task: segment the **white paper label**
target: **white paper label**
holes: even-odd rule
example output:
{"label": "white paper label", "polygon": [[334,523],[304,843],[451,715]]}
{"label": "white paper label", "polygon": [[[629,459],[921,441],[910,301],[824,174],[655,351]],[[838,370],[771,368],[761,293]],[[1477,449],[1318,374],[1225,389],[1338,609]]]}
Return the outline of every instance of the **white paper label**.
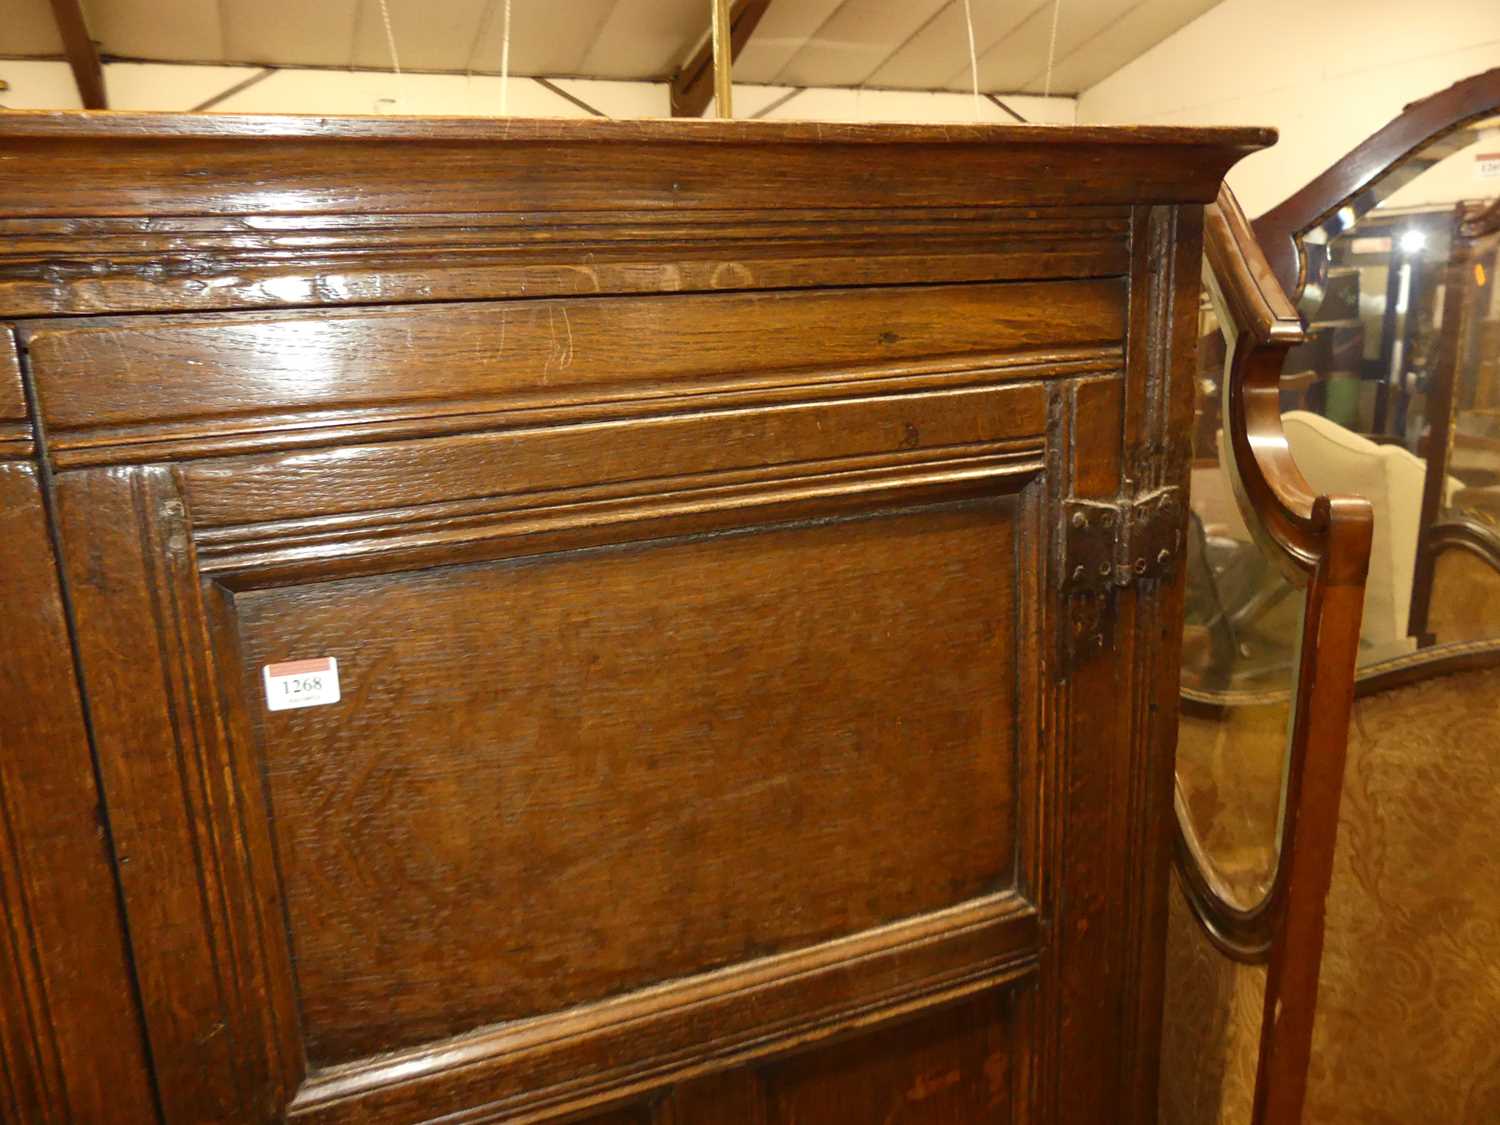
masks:
{"label": "white paper label", "polygon": [[270,664],[263,666],[263,678],[268,709],[277,711],[336,703],[341,698],[336,657],[319,658]]}
{"label": "white paper label", "polygon": [[1475,154],[1475,174],[1477,178],[1495,178],[1500,177],[1500,153],[1491,152]]}

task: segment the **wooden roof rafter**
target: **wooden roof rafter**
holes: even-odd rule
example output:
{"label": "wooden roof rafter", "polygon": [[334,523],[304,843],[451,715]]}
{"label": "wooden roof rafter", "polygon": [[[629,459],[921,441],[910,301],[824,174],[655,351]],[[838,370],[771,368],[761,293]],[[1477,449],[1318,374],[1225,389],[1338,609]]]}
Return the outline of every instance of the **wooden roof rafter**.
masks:
{"label": "wooden roof rafter", "polygon": [[[674,117],[700,117],[714,96],[715,67],[711,29],[706,29],[699,46],[671,80],[671,112]],[[737,57],[751,38],[770,5],[772,0],[734,0],[729,16],[730,61]]]}
{"label": "wooden roof rafter", "polygon": [[82,105],[86,109],[108,109],[107,98],[100,55],[96,44],[90,36],[87,20],[80,0],[50,0],[58,31],[63,43],[66,59],[72,71]]}

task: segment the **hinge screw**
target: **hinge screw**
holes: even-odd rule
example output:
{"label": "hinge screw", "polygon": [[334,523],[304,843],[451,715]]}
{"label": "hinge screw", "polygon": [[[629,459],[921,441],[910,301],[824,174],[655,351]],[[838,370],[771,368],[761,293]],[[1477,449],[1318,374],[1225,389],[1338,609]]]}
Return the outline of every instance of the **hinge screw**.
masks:
{"label": "hinge screw", "polygon": [[1072,518],[1072,525],[1076,528],[1082,528],[1087,526],[1087,518],[1083,512],[1079,511],[1074,511]]}

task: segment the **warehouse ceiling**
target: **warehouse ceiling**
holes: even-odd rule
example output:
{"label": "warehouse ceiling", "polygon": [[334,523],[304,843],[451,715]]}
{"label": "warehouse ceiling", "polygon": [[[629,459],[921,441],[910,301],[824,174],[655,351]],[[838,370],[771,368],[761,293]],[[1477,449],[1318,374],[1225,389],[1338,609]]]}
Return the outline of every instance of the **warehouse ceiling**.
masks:
{"label": "warehouse ceiling", "polygon": [[[965,0],[773,0],[734,65],[736,82],[961,91],[971,87]],[[82,0],[90,36],[106,59],[275,66],[387,68],[391,60],[379,0]],[[667,79],[704,39],[711,0],[512,0],[510,67],[512,74],[644,80]],[[1124,65],[1216,4],[1219,0],[1061,0],[1057,15],[1052,94],[1076,94]],[[402,67],[410,71],[497,73],[501,67],[504,0],[385,0]],[[980,85],[987,93],[1043,92],[1053,28],[1054,0],[970,0]],[[63,51],[51,0],[0,0],[0,57],[62,57]]]}

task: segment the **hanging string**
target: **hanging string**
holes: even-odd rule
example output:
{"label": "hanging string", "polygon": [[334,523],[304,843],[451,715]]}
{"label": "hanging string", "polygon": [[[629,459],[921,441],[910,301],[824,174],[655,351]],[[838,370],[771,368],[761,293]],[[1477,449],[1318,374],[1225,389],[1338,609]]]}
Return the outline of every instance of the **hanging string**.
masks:
{"label": "hanging string", "polygon": [[508,116],[509,67],[511,38],[511,0],[505,0],[504,6],[501,72],[501,89],[500,110],[501,116]]}
{"label": "hanging string", "polygon": [[1050,97],[1051,86],[1056,50],[1059,16],[1061,0],[1054,0],[1046,73],[1044,83],[1044,97]]}
{"label": "hanging string", "polygon": [[380,6],[388,48],[394,73],[396,77],[398,100],[402,83],[401,79],[402,73],[390,16],[386,0],[380,0]]}
{"label": "hanging string", "polygon": [[974,113],[976,121],[981,119],[981,101],[977,68],[977,57],[971,0],[964,0],[968,45],[971,67],[971,73]]}

